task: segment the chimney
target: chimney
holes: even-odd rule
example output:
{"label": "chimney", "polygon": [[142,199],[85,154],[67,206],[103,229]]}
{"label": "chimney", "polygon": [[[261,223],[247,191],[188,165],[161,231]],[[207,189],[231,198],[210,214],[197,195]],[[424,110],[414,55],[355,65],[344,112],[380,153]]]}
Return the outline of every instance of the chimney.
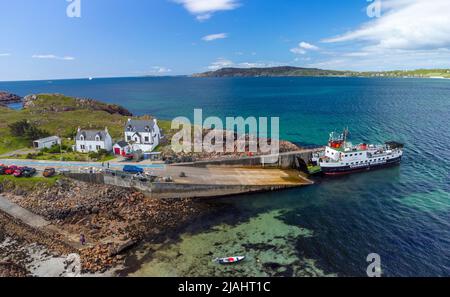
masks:
{"label": "chimney", "polygon": [[77,132],[80,132],[81,131],[81,127],[78,127]]}
{"label": "chimney", "polygon": [[108,127],[105,127],[105,132],[108,133]]}

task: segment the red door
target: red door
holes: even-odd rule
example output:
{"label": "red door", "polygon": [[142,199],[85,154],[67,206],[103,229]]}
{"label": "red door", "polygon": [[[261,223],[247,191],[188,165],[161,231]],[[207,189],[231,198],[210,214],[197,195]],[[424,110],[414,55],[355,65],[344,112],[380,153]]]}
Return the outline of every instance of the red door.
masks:
{"label": "red door", "polygon": [[120,148],[115,148],[115,152],[114,150],[115,155],[120,155]]}

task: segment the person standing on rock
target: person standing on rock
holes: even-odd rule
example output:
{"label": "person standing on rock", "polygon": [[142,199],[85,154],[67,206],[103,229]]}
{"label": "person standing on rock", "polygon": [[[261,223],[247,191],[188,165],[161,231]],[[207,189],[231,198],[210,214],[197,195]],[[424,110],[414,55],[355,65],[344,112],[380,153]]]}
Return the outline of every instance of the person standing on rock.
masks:
{"label": "person standing on rock", "polygon": [[84,234],[81,234],[80,237],[80,242],[82,246],[83,244],[83,247],[86,243],[86,240]]}

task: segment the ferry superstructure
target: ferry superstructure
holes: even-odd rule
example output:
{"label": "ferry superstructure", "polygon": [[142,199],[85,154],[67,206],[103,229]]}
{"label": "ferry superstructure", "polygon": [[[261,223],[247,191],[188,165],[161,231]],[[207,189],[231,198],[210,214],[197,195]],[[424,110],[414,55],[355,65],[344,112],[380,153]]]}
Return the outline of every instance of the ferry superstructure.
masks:
{"label": "ferry superstructure", "polygon": [[312,161],[319,166],[323,174],[328,175],[338,175],[347,174],[360,171],[364,171],[389,166],[400,164],[403,154],[403,145],[397,142],[387,142],[384,144],[376,145],[363,143],[358,145],[354,145],[347,140],[348,136],[348,129],[341,134],[334,132],[330,134],[330,138],[324,152],[314,155]]}

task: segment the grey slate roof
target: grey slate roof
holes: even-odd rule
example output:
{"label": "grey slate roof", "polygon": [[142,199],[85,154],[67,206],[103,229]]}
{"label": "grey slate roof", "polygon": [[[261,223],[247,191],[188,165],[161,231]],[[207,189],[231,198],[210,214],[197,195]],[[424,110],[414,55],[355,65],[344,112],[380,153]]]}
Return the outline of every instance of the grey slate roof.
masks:
{"label": "grey slate roof", "polygon": [[89,130],[81,130],[77,133],[76,138],[76,140],[81,140],[81,135],[83,135],[85,141],[96,141],[96,136],[98,135],[100,136],[100,140],[103,141],[106,139],[107,133],[106,131],[102,130],[103,131]]}
{"label": "grey slate roof", "polygon": [[34,142],[45,142],[58,141],[61,139],[57,136],[51,136],[49,137],[48,137],[40,139],[35,140]]}
{"label": "grey slate roof", "polygon": [[128,143],[127,142],[122,140],[122,141],[117,142],[115,145],[117,145],[122,148],[127,147],[128,145]]}
{"label": "grey slate roof", "polygon": [[154,130],[154,125],[155,125],[154,121],[150,120],[130,120],[126,123],[125,127],[125,131],[130,132],[138,132],[136,133],[143,132],[150,132]]}

